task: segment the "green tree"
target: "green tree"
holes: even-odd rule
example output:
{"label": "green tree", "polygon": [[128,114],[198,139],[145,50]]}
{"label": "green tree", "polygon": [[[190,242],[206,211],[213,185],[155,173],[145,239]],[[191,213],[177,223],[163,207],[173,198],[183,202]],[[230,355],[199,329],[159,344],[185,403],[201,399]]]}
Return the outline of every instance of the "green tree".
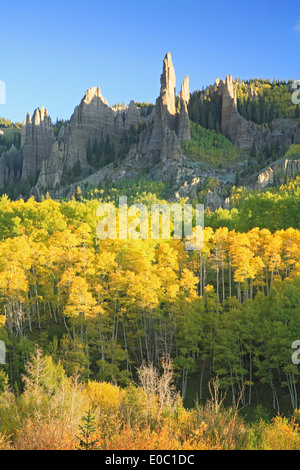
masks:
{"label": "green tree", "polygon": [[95,422],[95,416],[92,412],[90,408],[86,413],[86,415],[82,417],[82,424],[79,425],[80,433],[80,437],[75,436],[79,441],[79,446],[76,448],[79,450],[97,450],[96,445],[98,441],[92,437],[96,429]]}

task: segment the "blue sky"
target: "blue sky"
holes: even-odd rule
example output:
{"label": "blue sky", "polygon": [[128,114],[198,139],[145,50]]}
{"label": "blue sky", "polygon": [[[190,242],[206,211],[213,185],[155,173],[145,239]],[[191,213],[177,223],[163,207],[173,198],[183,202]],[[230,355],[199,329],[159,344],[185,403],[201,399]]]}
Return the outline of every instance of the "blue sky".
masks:
{"label": "blue sky", "polygon": [[190,77],[190,91],[201,88],[228,74],[242,78],[258,77],[269,78],[300,78],[299,63],[300,31],[300,9],[298,1],[256,0],[249,2],[232,2],[215,0],[208,2],[190,0],[180,1],[134,1],[130,0],[100,1],[34,1],[26,2],[22,0],[0,5],[0,80],[5,81],[7,90],[6,105],[0,105],[0,115],[16,121],[22,121],[28,110],[31,114],[35,108],[44,105],[55,122],[57,117],[69,118],[87,89],[93,86],[100,86],[103,95],[110,105],[120,101],[128,104],[130,100],[154,102],[159,93],[162,62],[166,52],[170,50],[175,69],[178,89],[186,74]]}

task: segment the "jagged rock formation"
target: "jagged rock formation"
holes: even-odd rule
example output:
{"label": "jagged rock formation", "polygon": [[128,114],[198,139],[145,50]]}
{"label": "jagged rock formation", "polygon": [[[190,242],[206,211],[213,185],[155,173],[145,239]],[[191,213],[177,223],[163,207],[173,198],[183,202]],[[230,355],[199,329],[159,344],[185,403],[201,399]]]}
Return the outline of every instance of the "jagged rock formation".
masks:
{"label": "jagged rock formation", "polygon": [[[250,151],[254,142],[257,150],[261,150],[266,144],[270,144],[273,141],[278,141],[281,148],[288,148],[292,142],[297,143],[300,139],[300,133],[298,123],[294,123],[290,120],[286,119],[279,119],[270,124],[267,129],[263,126],[259,126],[252,122],[246,120],[239,114],[237,106],[236,85],[231,76],[227,76],[225,82],[221,80],[216,81],[217,90],[222,96],[222,108],[221,129],[223,134],[229,137],[234,145],[243,150]],[[255,99],[257,95],[256,91],[250,86],[248,92],[249,97]]]}
{"label": "jagged rock formation", "polygon": [[62,178],[64,168],[72,168],[76,162],[80,162],[83,177],[87,176],[91,170],[87,160],[87,144],[102,136],[111,135],[121,136],[133,126],[135,129],[140,121],[148,122],[147,126],[140,136],[139,142],[130,148],[129,157],[137,155],[137,161],[145,160],[154,177],[171,180],[176,179],[183,157],[179,139],[190,139],[190,125],[187,106],[190,98],[188,76],[184,80],[177,101],[175,94],[176,79],[170,53],[167,53],[164,60],[161,81],[160,94],[156,102],[155,108],[151,115],[145,118],[132,100],[128,107],[111,108],[101,94],[100,88],[96,87],[89,89],[80,104],[75,109],[69,124],[61,128],[57,141],[54,142],[50,156],[43,163],[37,186],[40,190],[58,187]]}
{"label": "jagged rock formation", "polygon": [[135,128],[142,119],[141,113],[141,109],[137,107],[133,101],[131,101],[129,107],[109,107],[107,101],[102,95],[99,87],[93,87],[87,91],[79,106],[76,107],[70,121],[70,127],[73,133],[79,129],[84,131],[87,135],[87,137],[95,137],[95,134],[102,133],[105,135],[115,135],[122,136],[124,131],[129,130],[132,124]]}
{"label": "jagged rock formation", "polygon": [[203,178],[197,177],[193,177],[189,184],[186,180],[184,183],[176,192],[173,199],[177,200],[181,198],[186,198],[188,197],[191,201],[195,197],[196,197],[200,189],[201,185],[204,181]]}
{"label": "jagged rock formation", "polygon": [[188,115],[187,106],[190,98],[189,87],[189,79],[186,77],[181,87],[181,91],[177,100],[180,104],[179,109],[176,105],[176,98],[175,94],[176,82],[175,73],[170,53],[167,53],[163,63],[163,72],[160,79],[161,84],[160,95],[156,101],[153,126],[147,129],[141,134],[139,143],[137,149],[140,154],[145,156],[151,166],[159,165],[154,170],[153,174],[157,177],[160,175],[162,179],[174,180],[178,179],[178,172],[182,164],[183,156],[179,139],[190,139],[190,123]]}
{"label": "jagged rock formation", "polygon": [[204,200],[204,204],[205,208],[209,208],[210,211],[213,212],[220,208],[224,208],[224,198],[219,196],[218,192],[218,188],[216,188],[212,191],[208,190],[207,194],[205,196]]}
{"label": "jagged rock formation", "polygon": [[39,178],[38,183],[38,188],[55,188],[60,184],[64,169],[71,169],[79,161],[83,178],[88,175],[91,169],[87,159],[87,150],[88,144],[101,139],[102,136],[113,135],[122,136],[124,132],[129,130],[131,126],[136,127],[140,121],[145,121],[140,109],[132,100],[128,107],[109,107],[107,101],[102,95],[99,87],[93,87],[87,91],[79,106],[76,107],[69,123],[61,128],[57,141],[53,145],[51,154],[48,160],[44,162]]}
{"label": "jagged rock formation", "polygon": [[[85,182],[89,184],[98,184],[106,179],[113,181],[122,178],[138,177],[141,171],[151,178],[173,182],[173,194],[179,188],[175,197],[188,197],[193,198],[210,177],[220,178],[221,186],[234,185],[236,174],[244,171],[247,159],[236,162],[232,168],[218,170],[201,162],[193,162],[183,155],[180,142],[191,138],[190,123],[188,108],[190,100],[189,77],[185,77],[179,93],[176,98],[176,76],[170,53],[166,53],[163,63],[163,68],[160,80],[160,93],[151,114],[136,105],[132,100],[128,106],[110,107],[97,86],[88,90],[80,103],[75,109],[70,121],[61,127],[58,136],[55,137],[52,123],[43,107],[35,111],[32,118],[28,114],[23,124],[20,153],[15,148],[1,155],[0,162],[0,184],[5,185],[18,181],[32,179],[39,173],[38,181],[33,193],[41,194],[48,190],[52,191],[51,195],[68,194],[74,184]],[[216,104],[218,111],[218,123],[223,134],[229,137],[235,146],[249,152],[255,143],[257,151],[277,140],[282,148],[288,149],[292,143],[300,143],[300,128],[298,122],[287,119],[279,119],[266,126],[259,126],[246,120],[239,114],[237,104],[237,85],[231,76],[227,76],[225,81],[219,79],[200,94],[201,103],[211,94],[217,93]],[[96,171],[100,159],[98,150],[96,164],[91,151],[92,146],[107,136],[120,136],[138,126],[139,130],[135,141],[122,157],[122,162],[116,167],[111,163]],[[282,181],[282,175],[290,176],[299,170],[297,162],[265,169],[252,184],[259,188]],[[228,205],[230,201],[224,202],[226,194],[219,191],[207,194],[205,202],[211,209]],[[253,87],[242,84],[250,99],[257,100],[257,94]],[[66,181],[73,181],[78,172],[78,182],[67,185]],[[66,177],[71,171],[72,179]]]}
{"label": "jagged rock formation", "polygon": [[281,159],[263,170],[256,176],[256,180],[254,184],[254,188],[260,190],[264,189],[267,186],[274,186],[281,185],[286,183],[288,178],[292,178],[300,174],[300,160]]}
{"label": "jagged rock formation", "polygon": [[175,103],[176,97],[176,80],[175,71],[172,62],[171,56],[169,52],[165,56],[163,63],[163,72],[160,79],[161,85],[159,101],[162,121],[162,124],[172,130],[176,130],[176,107]]}
{"label": "jagged rock formation", "polygon": [[246,120],[239,113],[237,107],[236,88],[232,76],[227,76],[225,82],[221,81],[219,82],[218,86],[222,94],[222,108],[221,129],[223,134],[231,139],[232,143],[238,147],[238,148],[250,151],[254,141],[257,149],[262,148],[267,142],[271,142],[272,137],[270,130],[258,126],[253,123]]}
{"label": "jagged rock formation", "polygon": [[21,152],[23,163],[21,179],[25,180],[34,175],[41,170],[43,161],[47,160],[51,152],[52,146],[55,140],[51,118],[47,115],[47,111],[43,106],[35,110],[32,119],[29,113],[27,115],[23,123],[21,138]]}
{"label": "jagged rock formation", "polygon": [[190,100],[189,83],[189,78],[190,77],[186,76],[181,86],[181,90],[178,96],[178,103],[180,111],[178,115],[177,130],[178,138],[181,140],[190,140],[191,136],[190,129],[190,121],[188,113],[188,104]]}

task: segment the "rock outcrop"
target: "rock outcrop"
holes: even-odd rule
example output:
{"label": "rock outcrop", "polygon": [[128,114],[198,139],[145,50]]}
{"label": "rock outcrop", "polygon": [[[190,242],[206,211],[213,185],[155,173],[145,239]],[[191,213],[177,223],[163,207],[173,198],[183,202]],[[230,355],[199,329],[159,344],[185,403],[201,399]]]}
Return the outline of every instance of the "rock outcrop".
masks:
{"label": "rock outcrop", "polygon": [[163,126],[167,127],[172,130],[176,130],[176,106],[175,102],[176,98],[176,79],[175,72],[172,61],[170,53],[168,52],[165,57],[163,63],[163,72],[160,80],[161,84],[159,102],[162,121]]}
{"label": "rock outcrop", "polygon": [[180,144],[180,139],[190,139],[190,123],[188,113],[188,105],[190,97],[188,76],[184,80],[178,97],[175,96],[176,84],[176,77],[170,53],[166,53],[163,63],[163,71],[160,78],[160,94],[151,115],[145,117],[140,109],[132,100],[128,107],[109,107],[107,102],[103,97],[99,87],[95,87],[88,90],[81,102],[75,109],[69,123],[60,130],[57,140],[53,143],[49,158],[43,160],[37,186],[40,190],[45,189],[53,189],[59,186],[62,179],[64,169],[71,169],[79,160],[81,169],[81,178],[87,177],[91,170],[87,157],[88,144],[102,137],[115,135],[120,137],[132,127],[136,128],[141,121],[145,123],[145,128],[140,134],[138,144],[133,144],[128,153],[128,158],[135,158],[137,165],[147,166],[153,177],[175,181],[178,177],[178,171],[182,163],[183,156]]}
{"label": "rock outcrop", "polygon": [[35,110],[31,120],[29,112],[23,122],[21,138],[21,152],[23,164],[22,171],[22,180],[26,180],[31,176],[35,177],[37,173],[41,170],[43,161],[47,160],[49,158],[55,138],[51,119],[48,115],[46,110],[43,106]]}
{"label": "rock outcrop", "polygon": [[160,90],[160,94],[156,101],[154,113],[154,121],[152,127],[147,129],[140,137],[138,146],[138,150],[149,162],[150,166],[158,165],[154,172],[159,175],[163,179],[167,179],[172,181],[178,179],[177,174],[182,163],[183,157],[179,139],[190,139],[190,125],[187,107],[190,98],[189,87],[189,79],[186,77],[181,87],[181,91],[177,99],[180,104],[179,108],[176,105],[176,98],[175,94],[176,84],[176,80],[175,73],[170,53],[167,53],[163,63],[163,70],[160,80],[161,85]]}
{"label": "rock outcrop", "polygon": [[195,198],[200,190],[201,186],[201,185],[204,181],[199,177],[193,177],[190,182],[186,181],[184,183],[176,192],[174,195],[174,199],[175,201],[181,198],[187,198],[191,201]]}
{"label": "rock outcrop", "polygon": [[[86,181],[95,173],[94,181],[103,181],[102,175],[120,178],[142,171],[154,179],[170,181],[179,188],[178,194],[185,193],[188,189],[182,186],[185,180],[191,180],[189,186],[193,195],[202,181],[210,176],[210,169],[192,168],[183,156],[180,141],[191,139],[190,123],[188,108],[190,99],[189,76],[185,77],[179,93],[176,98],[176,75],[169,51],[163,61],[163,69],[160,78],[160,92],[152,112],[149,116],[131,100],[129,106],[109,106],[99,87],[90,88],[76,108],[69,122],[61,128],[55,139],[51,120],[43,108],[36,110],[32,119],[28,114],[23,124],[20,157],[12,159],[8,164],[4,158],[0,162],[0,170],[4,164],[3,174],[8,181],[21,174],[12,171],[22,163],[21,179],[25,179],[40,172],[37,187],[41,194],[45,190],[58,190],[67,179],[63,176],[76,166],[80,168],[79,180]],[[203,101],[209,94],[219,93],[217,103],[221,113],[221,132],[230,138],[234,145],[243,150],[250,151],[254,142],[257,151],[277,140],[283,148],[288,148],[291,143],[300,143],[300,131],[297,123],[289,120],[276,120],[268,126],[259,126],[246,120],[239,114],[237,104],[237,86],[231,76],[227,76],[225,81],[217,79],[215,83],[202,92],[201,97]],[[88,148],[108,135],[121,137],[132,128],[136,128],[142,120],[143,126],[139,127],[138,141],[132,144],[118,168],[111,164],[95,172]],[[206,205],[212,208],[224,204],[224,194],[207,194]],[[265,174],[260,176],[257,185],[272,184],[272,171],[267,169]],[[242,83],[251,100],[257,99],[257,94],[254,88]],[[236,172],[231,169],[230,174],[220,175],[231,184]],[[274,172],[280,173],[282,169]]]}
{"label": "rock outcrop", "polygon": [[254,184],[255,189],[261,190],[268,186],[276,186],[281,185],[286,183],[288,179],[294,178],[295,176],[300,175],[300,160],[281,159],[263,170],[257,175],[256,180]]}
{"label": "rock outcrop", "polygon": [[[230,74],[225,81],[219,80],[216,82],[217,90],[222,96],[222,106],[221,129],[223,134],[231,139],[232,143],[240,149],[250,151],[254,142],[256,150],[261,150],[266,144],[270,145],[273,142],[278,142],[281,148],[289,148],[292,142],[297,143],[300,141],[300,133],[298,124],[288,119],[278,119],[272,122],[267,128],[263,126],[259,126],[254,123],[243,118],[238,112],[236,90],[236,85]],[[250,99],[256,99],[257,94],[253,87],[248,87],[248,94]]]}
{"label": "rock outcrop", "polygon": [[205,194],[204,203],[205,208],[209,208],[209,209],[212,213],[220,208],[224,208],[224,198],[220,197],[218,193],[217,188],[216,188],[212,191],[208,190],[206,196]]}
{"label": "rock outcrop", "polygon": [[87,152],[88,144],[107,136],[116,135],[120,137],[133,126],[135,129],[140,121],[145,121],[140,109],[132,100],[128,107],[109,107],[107,101],[102,95],[99,87],[93,87],[87,91],[81,102],[75,109],[69,123],[61,128],[60,132],[57,139],[53,144],[49,159],[43,163],[38,182],[39,189],[46,188],[53,189],[60,185],[64,170],[72,169],[78,161],[80,164],[82,178],[90,174],[91,168],[87,160]]}
{"label": "rock outcrop", "polygon": [[181,86],[181,90],[178,96],[178,106],[180,111],[178,115],[177,130],[178,138],[181,140],[191,140],[190,125],[190,121],[188,111],[188,104],[190,100],[189,82],[189,78],[190,77],[186,76]]}
{"label": "rock outcrop", "polygon": [[244,119],[239,113],[237,107],[236,87],[231,75],[227,76],[225,82],[220,81],[219,86],[219,90],[221,87],[222,99],[222,108],[221,129],[223,134],[229,137],[234,145],[243,150],[250,151],[254,142],[257,149],[261,149],[266,143],[272,142],[272,135],[270,130],[266,129]]}
{"label": "rock outcrop", "polygon": [[115,135],[122,136],[124,131],[130,130],[130,126],[136,127],[142,118],[141,113],[141,109],[137,107],[133,101],[131,101],[129,107],[109,107],[107,101],[102,95],[99,87],[93,87],[87,91],[79,106],[76,107],[70,121],[70,127],[73,132],[79,129],[83,129],[87,135],[87,137],[94,137],[99,134],[108,135]]}

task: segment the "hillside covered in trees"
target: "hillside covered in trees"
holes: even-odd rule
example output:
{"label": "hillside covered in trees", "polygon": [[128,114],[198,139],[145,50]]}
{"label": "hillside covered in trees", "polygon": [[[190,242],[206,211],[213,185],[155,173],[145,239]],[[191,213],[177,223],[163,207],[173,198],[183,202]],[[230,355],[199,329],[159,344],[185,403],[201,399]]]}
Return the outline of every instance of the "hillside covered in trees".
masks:
{"label": "hillside covered in trees", "polygon": [[[207,89],[189,94],[187,76],[177,98],[164,89],[165,78],[173,69],[171,58],[167,53],[161,80],[161,91],[155,107],[148,103],[117,104],[109,108],[98,87],[90,89],[69,120],[57,120],[54,125],[42,106],[22,125],[0,118],[0,150],[4,172],[0,192],[0,343],[5,345],[6,360],[0,367],[0,449],[221,449],[300,449],[299,367],[292,362],[292,344],[300,338],[299,298],[300,292],[300,194],[298,125],[300,108],[291,103],[291,81],[235,80],[230,76]],[[171,204],[175,198],[179,205],[205,203],[203,245],[200,251],[186,251],[185,240],[176,240],[171,222],[171,239],[98,239],[96,230],[99,219],[95,214],[100,203],[112,203],[118,215],[119,197],[126,194],[129,205],[141,203],[150,211],[152,204]],[[271,183],[257,189],[258,177],[262,170],[276,174]],[[209,193],[220,198],[216,210],[211,210],[206,200]],[[196,189],[188,191],[188,179],[198,181]],[[65,158],[57,158],[58,147],[66,153]],[[33,173],[31,162],[33,152],[35,157]],[[91,112],[97,127],[90,123]],[[285,170],[285,160],[292,170]]]}
{"label": "hillside covered in trees", "polygon": [[[260,432],[268,436],[263,445],[276,446],[277,433],[288,433],[290,445],[298,447],[296,422],[278,418],[272,423],[267,419],[283,412],[290,418],[299,405],[299,368],[291,362],[292,343],[300,337],[299,304],[300,286],[299,183],[298,179],[276,190],[261,192],[238,190],[232,196],[232,210],[206,211],[204,241],[201,251],[186,252],[184,240],[99,240],[96,235],[96,210],[100,202],[118,201],[118,188],[105,191],[95,189],[85,195],[79,192],[69,201],[53,201],[48,196],[41,201],[11,201],[4,195],[0,201],[0,289],[1,295],[0,338],[6,344],[7,364],[0,366],[0,435],[4,446],[31,446],[35,429],[46,430],[48,442],[37,444],[41,446],[76,446],[79,422],[87,408],[80,404],[86,395],[96,423],[95,432],[103,448],[115,448],[127,432],[133,446],[174,446],[178,448],[238,448],[256,446]],[[131,183],[132,198],[149,206],[154,202],[163,202],[164,185]],[[206,423],[215,415],[230,427],[230,434],[214,440]],[[220,409],[215,401],[207,402],[209,391],[217,379],[218,393],[228,393]],[[145,442],[142,423],[157,431],[157,445],[151,430],[148,444],[137,443],[138,438]],[[168,396],[161,396],[159,377],[168,381]],[[37,368],[43,368],[44,386],[36,383]],[[176,426],[177,435],[168,433],[175,416],[181,416]],[[105,437],[101,428],[104,422],[110,423],[111,435]],[[75,415],[69,415],[69,402],[77,399]],[[246,421],[256,421],[255,438]],[[153,390],[149,390],[148,374],[154,374]],[[59,411],[62,387],[67,391]],[[46,416],[49,411],[54,420],[51,425]],[[243,406],[243,413],[237,415],[238,406]],[[55,433],[65,433],[62,441]],[[146,416],[142,411],[147,398]]]}

